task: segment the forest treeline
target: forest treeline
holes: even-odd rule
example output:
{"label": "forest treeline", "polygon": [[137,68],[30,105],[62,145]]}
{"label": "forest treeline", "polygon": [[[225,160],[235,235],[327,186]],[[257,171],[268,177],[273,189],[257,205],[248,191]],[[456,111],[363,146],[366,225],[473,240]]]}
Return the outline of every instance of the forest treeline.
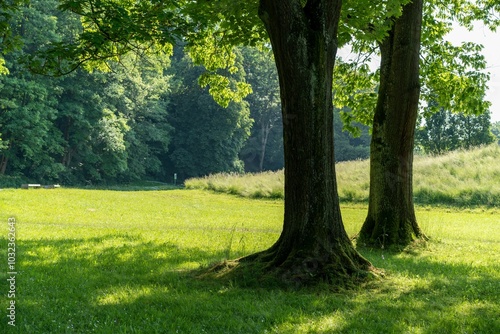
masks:
{"label": "forest treeline", "polygon": [[[174,172],[180,180],[221,172],[252,172],[283,169],[283,151],[281,110],[278,81],[271,50],[243,47],[237,49],[237,69],[226,75],[234,82],[247,81],[253,90],[243,101],[233,101],[225,108],[215,102],[208,88],[200,86],[199,78],[206,70],[201,66],[196,66],[180,43],[172,51],[172,57],[140,57],[136,55],[123,58],[116,64],[101,70],[78,69],[61,77],[51,77],[32,73],[26,65],[41,45],[71,39],[82,30],[79,17],[57,10],[58,2],[53,0],[39,0],[23,8],[12,17],[10,25],[22,43],[22,47],[4,56],[9,73],[0,77],[0,179],[3,184],[25,181],[79,185],[126,182],[150,178],[172,183]],[[495,139],[491,131],[500,137],[498,122],[492,129],[489,114],[475,115],[458,115],[442,110],[437,113],[423,113],[417,135],[417,149],[426,153],[442,153],[454,149],[490,143]],[[360,130],[357,137],[344,130],[341,118],[335,117],[335,159],[341,161],[368,158],[370,142],[369,127],[355,123]]]}

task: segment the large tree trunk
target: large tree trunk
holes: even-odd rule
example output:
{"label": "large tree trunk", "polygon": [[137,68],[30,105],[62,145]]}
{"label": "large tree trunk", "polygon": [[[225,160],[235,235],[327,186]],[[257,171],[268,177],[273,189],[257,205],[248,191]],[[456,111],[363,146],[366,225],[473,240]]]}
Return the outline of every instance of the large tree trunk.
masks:
{"label": "large tree trunk", "polygon": [[338,282],[365,272],[372,267],[354,248],[344,229],[340,211],[335,172],[333,142],[332,74],[337,48],[336,38],[341,4],[341,0],[309,0],[304,8],[298,0],[260,0],[259,13],[270,36],[279,76],[284,134],[285,180],[285,208],[283,229],[279,240],[268,250],[248,257],[244,260],[265,263],[268,272],[277,272],[281,278],[302,284],[320,281]]}
{"label": "large tree trunk", "polygon": [[362,227],[358,241],[372,246],[385,247],[393,245],[406,245],[422,234],[415,217],[412,186],[414,137],[418,108],[420,90],[419,77],[419,62],[422,15],[422,0],[414,0],[403,8],[403,15],[396,20],[388,35],[380,45],[382,57],[378,101],[374,116],[371,146],[370,173],[370,191],[368,215]]}

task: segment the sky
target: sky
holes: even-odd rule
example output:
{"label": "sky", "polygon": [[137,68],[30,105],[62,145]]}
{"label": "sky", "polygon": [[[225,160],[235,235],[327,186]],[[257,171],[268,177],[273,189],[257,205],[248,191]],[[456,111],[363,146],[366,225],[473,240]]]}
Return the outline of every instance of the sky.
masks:
{"label": "sky", "polygon": [[483,53],[487,62],[487,67],[486,71],[490,72],[490,80],[488,84],[489,89],[485,98],[493,104],[490,106],[491,116],[491,121],[496,122],[500,121],[500,30],[496,32],[492,32],[481,24],[476,24],[473,31],[469,31],[466,29],[458,26],[454,28],[453,32],[449,34],[447,39],[454,44],[463,41],[475,42],[484,46]]}
{"label": "sky", "polygon": [[[487,62],[487,67],[486,71],[490,73],[490,81],[487,83],[489,88],[486,95],[486,99],[492,103],[490,107],[491,115],[491,122],[500,122],[500,29],[496,33],[492,32],[481,23],[478,23],[471,32],[457,25],[450,34],[445,38],[454,44],[461,44],[461,42],[475,42],[484,46],[483,53]],[[348,59],[355,56],[350,51],[350,49],[346,48],[338,50],[338,55],[344,58]],[[377,67],[380,61],[379,57],[372,57],[372,66]]]}

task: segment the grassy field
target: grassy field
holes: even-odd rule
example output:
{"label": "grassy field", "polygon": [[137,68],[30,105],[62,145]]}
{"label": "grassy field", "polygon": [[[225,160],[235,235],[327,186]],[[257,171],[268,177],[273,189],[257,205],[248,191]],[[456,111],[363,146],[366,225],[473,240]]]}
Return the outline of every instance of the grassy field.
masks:
{"label": "grassy field", "polygon": [[[500,207],[500,147],[497,143],[489,146],[466,151],[456,151],[440,156],[415,156],[414,171],[414,192],[415,202],[420,204],[468,207],[472,205],[477,206]],[[283,186],[284,182],[283,171],[256,174],[233,175],[221,174],[213,175],[203,178],[186,180],[186,187],[193,189],[204,189],[233,194],[254,198],[283,198]],[[341,201],[367,203],[369,193],[369,160],[344,162],[340,163],[336,166],[339,194]]]}
{"label": "grassy field", "polygon": [[[0,290],[3,297],[9,290],[7,271],[7,242],[9,217],[16,217],[16,280],[15,284],[16,328],[7,325],[7,308],[11,299],[0,298],[0,333],[334,333],[500,333],[500,234],[498,209],[441,209],[422,207],[417,212],[419,223],[432,240],[427,244],[396,255],[379,250],[361,249],[361,253],[386,272],[385,278],[353,291],[332,292],[323,287],[310,290],[286,291],[267,288],[247,289],[238,282],[196,279],[193,270],[227,258],[234,258],[269,247],[278,237],[282,225],[283,200],[256,200],[196,190],[119,191],[63,189],[15,190],[0,190],[0,209],[2,265]],[[366,212],[365,205],[351,204],[342,207],[346,229],[351,236],[358,231]]]}

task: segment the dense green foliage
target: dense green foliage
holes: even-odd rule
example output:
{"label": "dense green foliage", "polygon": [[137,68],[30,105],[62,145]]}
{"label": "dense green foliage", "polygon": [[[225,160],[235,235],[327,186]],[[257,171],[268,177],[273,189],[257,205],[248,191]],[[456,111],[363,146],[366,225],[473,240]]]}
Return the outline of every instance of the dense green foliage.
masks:
{"label": "dense green foliage", "polygon": [[275,170],[283,168],[284,164],[282,131],[283,127],[281,119],[281,104],[278,79],[276,68],[271,50],[266,48],[261,51],[254,48],[247,47],[242,49],[244,60],[243,64],[246,75],[247,81],[251,84],[253,91],[246,99],[250,105],[251,117],[254,121],[250,137],[240,153],[241,158],[245,163],[245,170],[249,172],[256,172],[266,170]]}
{"label": "dense green foliage", "polygon": [[[281,201],[258,201],[192,190],[156,191],[107,191],[64,189],[40,190],[4,190],[0,192],[0,221],[5,222],[13,214],[17,219],[17,265],[16,332],[23,333],[232,333],[439,333],[496,333],[500,332],[499,312],[500,285],[498,209],[481,210],[417,209],[417,215],[424,231],[434,238],[424,246],[411,248],[400,254],[361,248],[362,254],[378,267],[385,268],[385,278],[347,293],[331,293],[328,287],[300,290],[279,290],[267,285],[257,289],[244,288],[245,282],[201,280],[194,277],[192,270],[220,260],[242,256],[269,247],[279,235],[282,225],[283,205]],[[358,232],[367,208],[359,205],[342,207],[347,233],[351,236]],[[0,250],[7,251],[6,233],[0,236]],[[1,333],[8,333],[6,317],[0,324]],[[6,311],[8,298],[0,298],[0,308]],[[6,271],[1,271],[0,280],[6,283]]]}
{"label": "dense green foliage", "polygon": [[[217,105],[211,96],[218,96],[218,101],[228,99],[226,88],[214,91],[215,74],[208,74],[200,67],[195,67],[185,54],[173,58],[172,66],[160,56],[121,55],[119,64],[110,62],[96,64],[90,72],[72,67],[72,63],[60,62],[61,67],[67,66],[72,71],[63,77],[53,78],[32,74],[25,66],[38,70],[57,58],[47,58],[43,64],[39,53],[46,46],[96,35],[92,30],[98,22],[80,21],[79,17],[69,12],[62,12],[57,9],[58,2],[51,0],[34,1],[8,17],[12,33],[19,36],[23,44],[22,48],[5,56],[10,75],[0,77],[0,134],[0,172],[3,186],[12,186],[12,178],[4,177],[14,175],[36,183],[55,182],[66,184],[87,184],[112,183],[150,178],[171,181],[173,172],[183,178],[224,171],[243,171],[243,165],[237,156],[248,135],[251,125],[247,103],[235,101],[226,109]],[[245,72],[236,73],[237,63],[232,70],[236,90],[242,89],[241,82]],[[200,57],[201,49],[191,45],[190,51],[193,57]],[[199,75],[211,87],[201,88],[198,84]],[[102,11],[113,11],[117,9],[105,7]]]}
{"label": "dense green foliage", "polygon": [[[243,164],[239,159],[238,154],[249,135],[252,124],[247,101],[231,101],[225,109],[217,104],[206,89],[200,87],[197,80],[203,72],[203,68],[199,66],[194,66],[192,62],[181,50],[177,50],[173,57],[174,63],[170,70],[174,76],[168,106],[169,114],[168,121],[175,128],[169,156],[171,173],[178,173],[180,179],[220,172],[244,172]],[[235,73],[241,75],[242,71]]]}
{"label": "dense green foliage", "polygon": [[[203,46],[189,46],[189,54],[179,46],[170,61],[160,57],[131,55],[120,57],[120,63],[109,62],[91,71],[77,69],[62,77],[55,78],[34,74],[26,68],[26,58],[37,56],[41,46],[74,39],[83,28],[79,18],[73,14],[57,10],[57,0],[38,0],[9,15],[12,32],[23,44],[21,49],[12,49],[5,57],[10,74],[0,76],[0,182],[3,186],[15,186],[12,175],[25,182],[46,183],[50,182],[74,185],[126,182],[141,179],[153,179],[172,182],[174,172],[181,179],[221,172],[276,170],[283,168],[283,146],[280,101],[276,70],[270,50],[247,47],[234,51],[230,69],[208,71],[202,66],[196,66],[192,59],[203,57]],[[340,161],[368,157],[368,129],[361,138],[353,138],[348,132],[343,132],[340,117],[336,117],[336,159]],[[254,91],[243,101],[234,97],[225,109],[214,102],[213,95],[225,100],[224,90],[213,93],[214,72],[228,80],[230,91],[246,80]],[[209,87],[200,87],[199,81],[209,83]]]}
{"label": "dense green foliage", "polygon": [[[184,176],[196,176],[214,172],[243,170],[236,158],[247,135],[251,123],[246,114],[244,102],[226,110],[216,105],[206,91],[198,87],[196,80],[201,71],[192,69],[190,78],[183,77],[192,67],[188,61],[179,59],[169,74],[163,72],[168,63],[156,58],[122,57],[121,64],[109,63],[106,72],[77,70],[61,78],[52,78],[33,74],[25,68],[24,60],[43,45],[73,38],[73,34],[82,29],[78,17],[58,11],[56,1],[40,0],[9,16],[12,31],[23,43],[22,49],[12,51],[4,57],[11,74],[0,76],[0,172],[2,186],[17,186],[9,176],[17,176],[26,182],[57,182],[65,184],[82,184],[125,181],[148,178],[171,180],[170,172],[186,167],[172,162],[180,155],[176,144],[183,140],[197,141],[196,134],[189,139],[185,132],[194,127],[190,120],[198,120],[200,124],[208,125],[207,119],[212,121],[211,128],[200,128],[195,130],[216,138],[201,147],[194,145],[188,148],[191,159],[205,166],[192,165]],[[198,101],[200,107],[188,106],[181,111],[172,106],[183,100],[189,102]],[[181,80],[188,80],[192,91],[191,96],[183,95]],[[241,134],[234,134],[235,130],[222,130],[216,135],[214,129],[225,123],[228,129],[239,128]],[[188,124],[182,128],[175,120],[175,115],[183,115]],[[218,147],[219,155],[211,155],[213,147]],[[234,147],[231,153],[229,149],[232,142]],[[173,117],[166,117],[171,110]],[[212,119],[217,112],[220,116]]]}
{"label": "dense green foliage", "polygon": [[476,115],[474,114],[454,114],[442,108],[439,112],[425,114],[423,118],[425,122],[417,129],[416,136],[416,144],[417,148],[427,153],[436,154],[440,154],[462,148],[467,149],[478,146],[487,145],[493,142],[495,137],[490,130],[491,128],[490,113],[488,112]]}
{"label": "dense green foliage", "polygon": [[[483,46],[472,41],[457,45],[447,40],[447,34],[452,31],[454,24],[458,23],[471,28],[473,24],[472,19],[484,22],[486,26],[495,29],[500,22],[498,18],[498,5],[493,1],[473,1],[466,0],[443,3],[438,1],[425,1],[420,50],[420,109],[422,116],[428,119],[432,118],[431,114],[443,109],[467,116],[455,116],[465,121],[479,119],[485,120],[485,116],[476,116],[488,113],[490,102],[485,99],[489,75],[487,71],[485,58],[481,53]],[[338,59],[334,84],[336,92],[335,105],[341,108],[346,106],[341,115],[344,121],[344,127],[354,133],[360,132],[352,123],[357,121],[368,125],[372,125],[379,82],[380,69],[373,71],[371,62],[375,55],[380,56],[379,44],[384,34],[377,34],[377,26],[391,24],[392,20],[385,19],[373,26],[370,21],[364,25],[353,27],[355,37],[349,44],[351,48],[351,56]],[[468,141],[471,145],[464,140],[450,149],[488,143],[488,126],[486,122],[482,126],[484,131],[469,131],[467,135],[478,136]],[[429,131],[425,126],[420,130],[419,145],[428,152],[435,152],[429,147],[432,142],[439,141],[437,132]],[[397,17],[400,13],[387,11]],[[463,139],[465,135],[456,135]]]}
{"label": "dense green foliage", "polygon": [[[0,75],[8,74],[9,70],[5,66],[5,60],[3,56],[8,53],[19,48],[20,44],[19,38],[13,31],[11,23],[13,16],[15,16],[20,7],[26,0],[11,0],[9,1],[1,1],[0,4]],[[1,145],[1,139],[0,142]]]}
{"label": "dense green foliage", "polygon": [[99,71],[91,73],[79,70],[61,78],[52,78],[31,74],[24,66],[23,59],[32,54],[42,44],[59,40],[81,27],[78,19],[56,10],[57,1],[36,1],[28,7],[23,7],[12,23],[23,42],[23,48],[5,56],[11,74],[0,77],[0,88],[2,95],[0,109],[0,120],[3,146],[0,152],[1,161],[0,175],[19,175],[37,182],[61,182],[67,184],[93,183],[111,180],[143,178],[147,175],[162,175],[160,158],[167,150],[170,128],[165,119],[166,112],[162,95],[168,87],[168,78],[162,74],[162,69],[153,66],[156,60],[152,58],[145,64],[127,57],[121,61],[126,67],[114,65],[107,74]]}
{"label": "dense green foliage", "polygon": [[360,123],[349,121],[343,121],[343,111],[335,108],[334,127],[334,135],[335,157],[335,162],[349,161],[363,159],[367,159],[370,154],[370,144],[371,136],[369,127]]}

